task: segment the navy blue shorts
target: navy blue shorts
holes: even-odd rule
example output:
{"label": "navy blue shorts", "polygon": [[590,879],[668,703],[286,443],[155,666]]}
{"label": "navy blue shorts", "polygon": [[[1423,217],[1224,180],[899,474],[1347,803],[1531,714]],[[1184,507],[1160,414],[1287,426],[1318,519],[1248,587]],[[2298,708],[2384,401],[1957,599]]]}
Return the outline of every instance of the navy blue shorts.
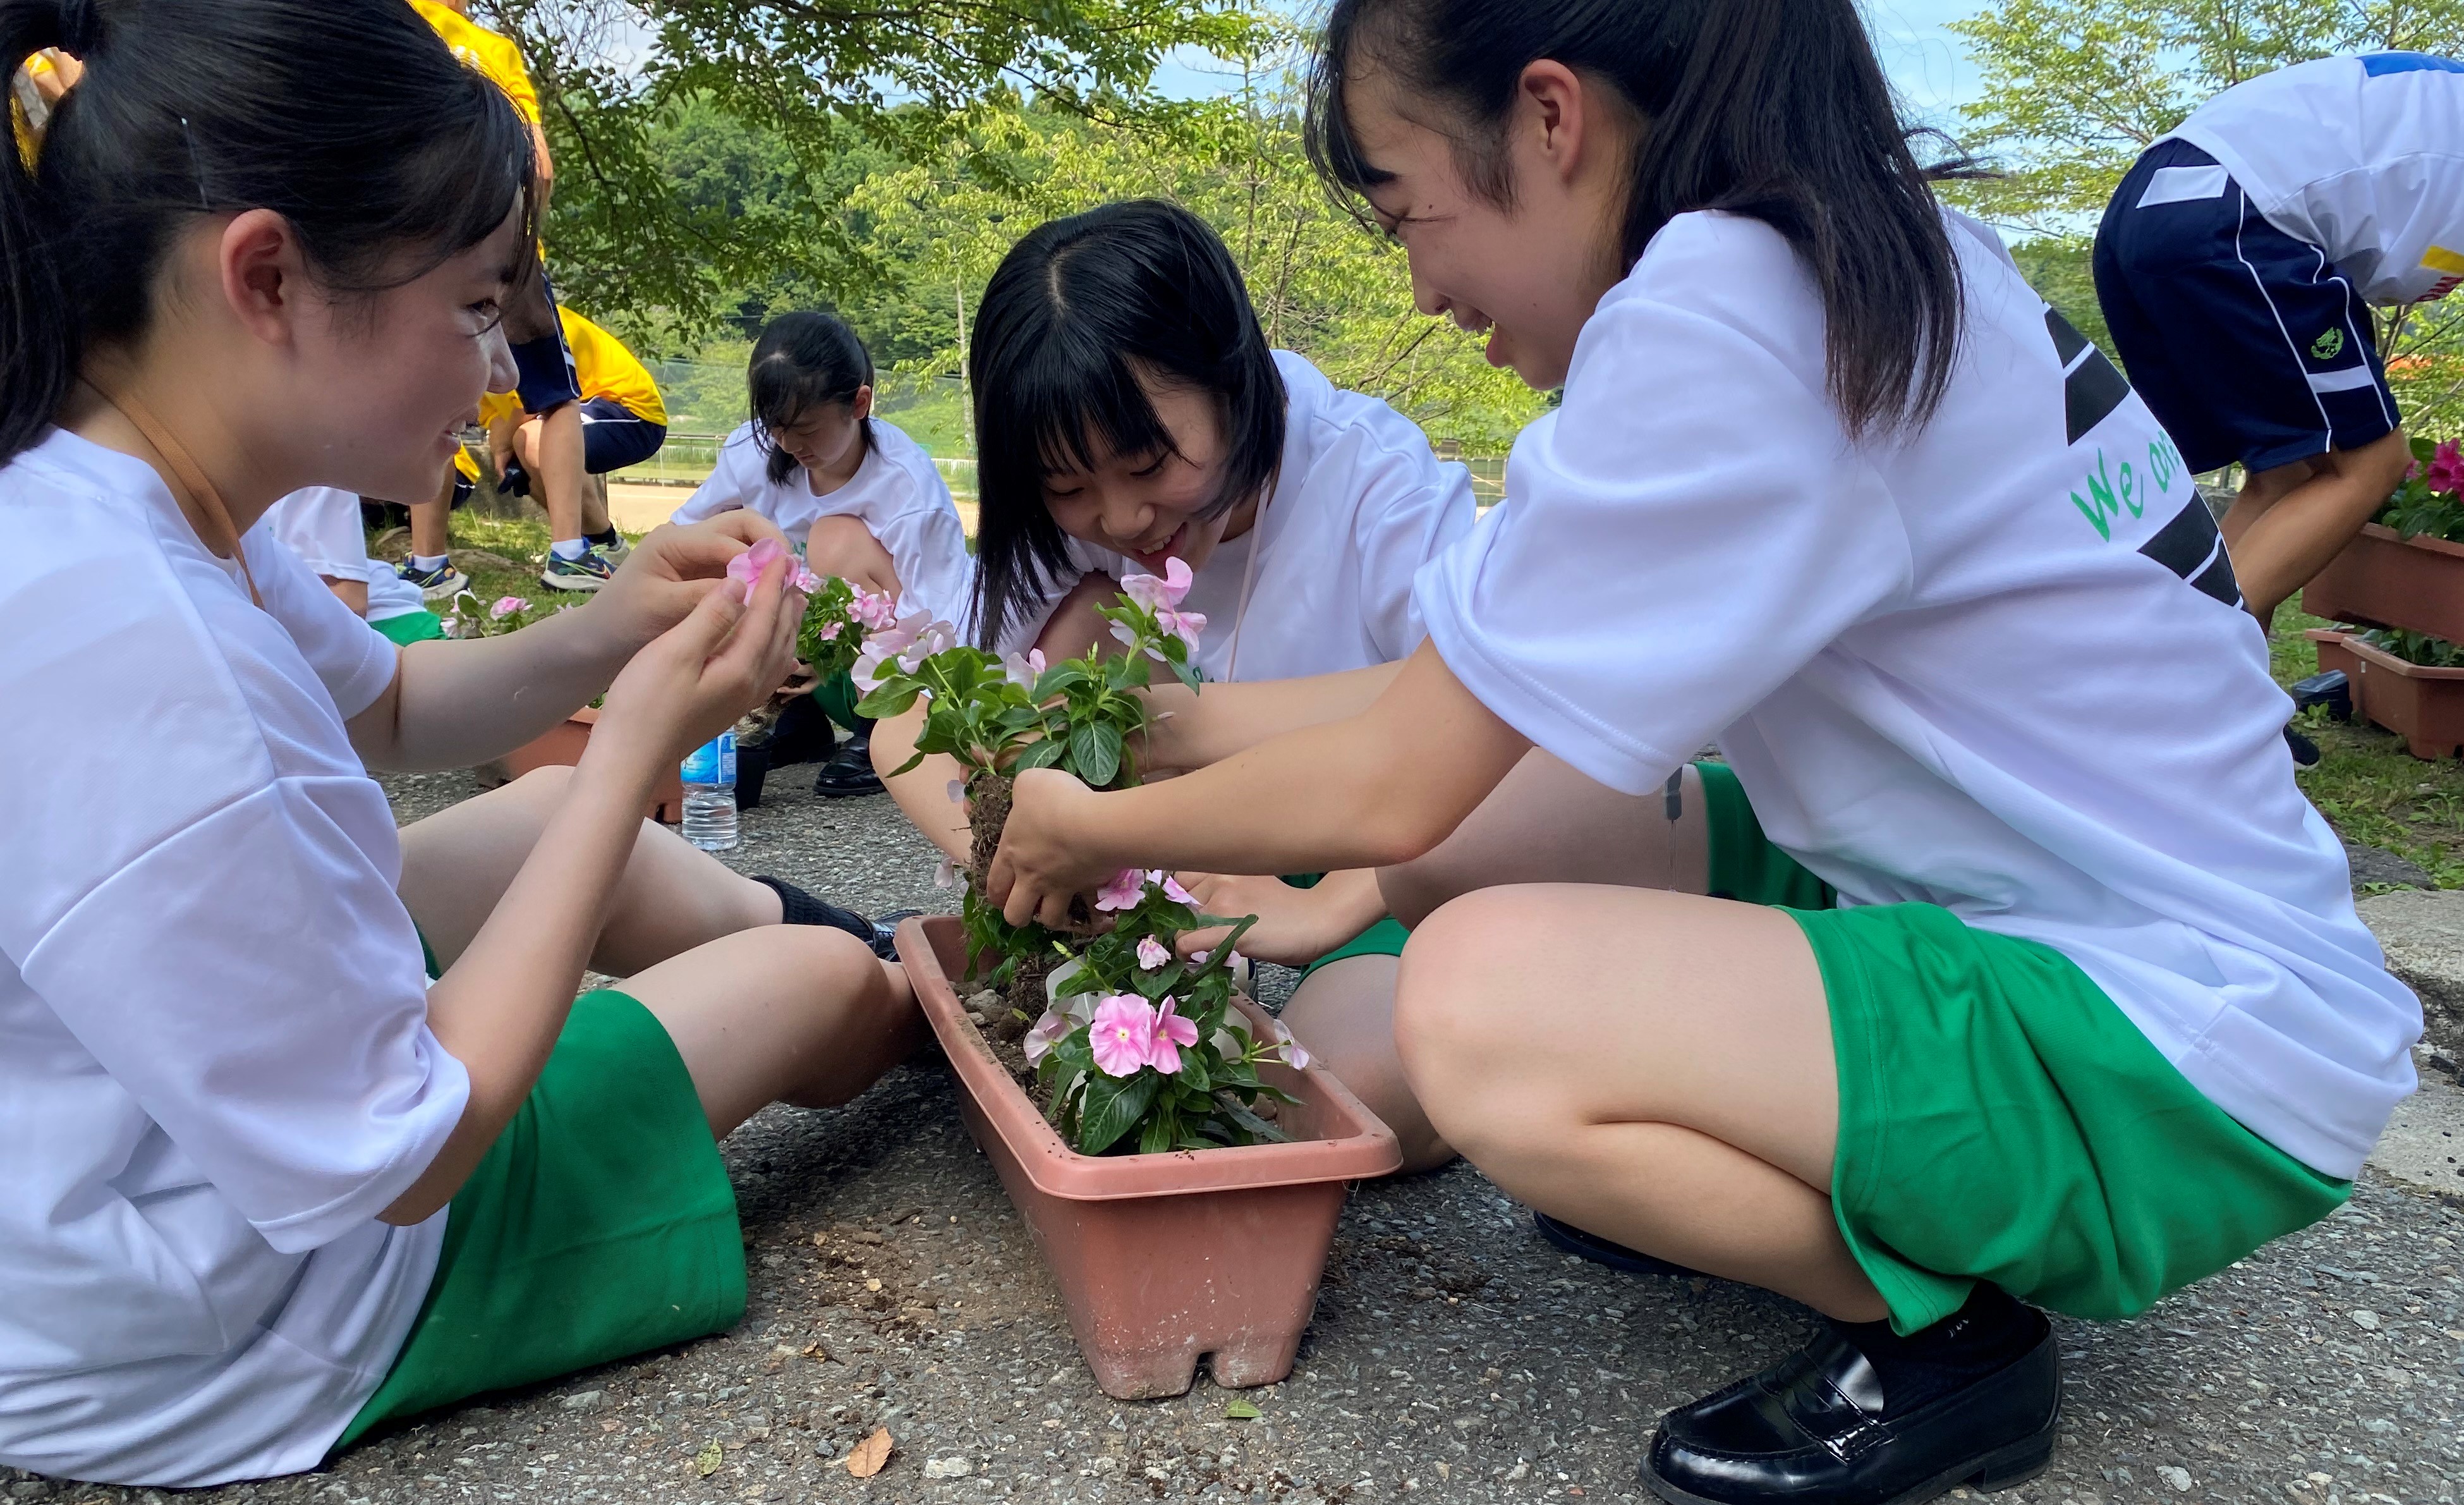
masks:
{"label": "navy blue shorts", "polygon": [[2323,251],[2269,224],[2221,165],[2195,145],[2174,139],[2149,148],[2123,180],[2105,211],[2095,241],[2093,271],[2102,311],[2128,379],[2180,448],[2189,470],[2206,473],[2237,460],[2253,472],[2273,469],[2332,450],[2355,450],[2392,432],[2400,423],[2361,294],[2329,261]]}
{"label": "navy blue shorts", "polygon": [[549,311],[550,333],[539,338],[508,344],[517,375],[516,394],[525,413],[542,415],[581,398],[575,362],[562,333],[561,319],[555,317],[555,296],[544,266],[538,270]]}
{"label": "navy blue shorts", "polygon": [[586,474],[602,475],[645,461],[657,453],[665,441],[666,426],[636,414],[608,398],[589,398],[581,405]]}

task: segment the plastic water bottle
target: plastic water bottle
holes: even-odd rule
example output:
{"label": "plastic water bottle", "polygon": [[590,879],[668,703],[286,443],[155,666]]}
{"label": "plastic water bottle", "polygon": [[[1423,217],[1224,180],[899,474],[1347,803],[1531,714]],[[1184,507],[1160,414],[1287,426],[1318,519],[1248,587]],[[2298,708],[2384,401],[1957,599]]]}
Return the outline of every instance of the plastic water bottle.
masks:
{"label": "plastic water bottle", "polygon": [[685,791],[681,833],[694,848],[714,852],[734,850],[740,845],[735,789],[737,771],[736,743],[732,732],[725,732],[690,754],[681,764],[681,781]]}

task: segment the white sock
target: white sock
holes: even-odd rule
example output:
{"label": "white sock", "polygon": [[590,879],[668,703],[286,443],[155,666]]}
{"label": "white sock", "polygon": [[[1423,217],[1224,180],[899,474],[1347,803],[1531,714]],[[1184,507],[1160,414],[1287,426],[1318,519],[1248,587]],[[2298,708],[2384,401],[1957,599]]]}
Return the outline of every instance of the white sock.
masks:
{"label": "white sock", "polygon": [[410,558],[410,564],[414,569],[424,573],[446,567],[450,564],[447,556],[427,557],[413,554]]}
{"label": "white sock", "polygon": [[552,552],[555,557],[570,562],[581,559],[588,549],[587,539],[577,538],[570,540],[556,541],[552,544]]}

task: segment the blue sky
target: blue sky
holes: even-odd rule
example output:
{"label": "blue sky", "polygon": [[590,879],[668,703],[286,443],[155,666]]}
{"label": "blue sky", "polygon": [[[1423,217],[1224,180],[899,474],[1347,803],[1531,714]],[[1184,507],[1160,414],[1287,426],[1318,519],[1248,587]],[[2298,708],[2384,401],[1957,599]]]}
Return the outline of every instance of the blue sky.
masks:
{"label": "blue sky", "polygon": [[[1974,96],[1977,81],[1957,38],[1944,29],[1946,22],[1984,10],[1985,0],[1860,0],[1874,33],[1878,54],[1911,116],[1918,122],[1949,126],[1956,107]],[[1226,91],[1237,81],[1204,66],[1204,59],[1184,57],[1166,61],[1156,82],[1169,94],[1189,99]]]}

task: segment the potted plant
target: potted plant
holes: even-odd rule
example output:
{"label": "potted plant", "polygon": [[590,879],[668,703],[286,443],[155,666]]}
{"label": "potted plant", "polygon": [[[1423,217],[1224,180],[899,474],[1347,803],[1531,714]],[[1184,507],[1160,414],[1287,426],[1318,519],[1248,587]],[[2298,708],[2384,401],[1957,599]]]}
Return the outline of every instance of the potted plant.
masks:
{"label": "potted plant", "polygon": [[2452,642],[2398,631],[2351,631],[2313,628],[2306,635],[2316,644],[2321,671],[2341,670],[2346,675],[2354,715],[2404,737],[2410,755],[2427,760],[2456,755],[2464,746],[2464,649]]}
{"label": "potted plant", "polygon": [[1287,1375],[1311,1310],[1347,1182],[1392,1172],[1400,1158],[1391,1132],[1236,987],[1234,943],[1248,918],[1210,951],[1181,959],[1174,942],[1187,931],[1229,922],[1201,915],[1165,873],[1127,870],[1103,888],[1082,933],[1009,925],[981,893],[1019,770],[1062,766],[1099,789],[1134,783],[1151,666],[1159,663],[1196,689],[1190,653],[1204,618],[1177,609],[1190,571],[1175,560],[1164,577],[1133,578],[1121,604],[1102,609],[1128,653],[1056,664],[957,646],[948,626],[913,616],[871,636],[854,667],[866,716],[893,717],[929,697],[917,753],[949,752],[964,766],[974,831],[960,918],[908,920],[900,935],[900,957],[961,1084],[964,1116],[1053,1271],[1082,1351],[1106,1393],[1127,1399],[1183,1393],[1205,1354],[1219,1385],[1262,1385]]}
{"label": "potted plant", "polygon": [[2464,455],[2455,440],[2433,445],[2426,439],[2414,439],[2415,463],[2375,519],[2304,587],[2302,605],[2312,615],[2398,631],[2464,643]]}

